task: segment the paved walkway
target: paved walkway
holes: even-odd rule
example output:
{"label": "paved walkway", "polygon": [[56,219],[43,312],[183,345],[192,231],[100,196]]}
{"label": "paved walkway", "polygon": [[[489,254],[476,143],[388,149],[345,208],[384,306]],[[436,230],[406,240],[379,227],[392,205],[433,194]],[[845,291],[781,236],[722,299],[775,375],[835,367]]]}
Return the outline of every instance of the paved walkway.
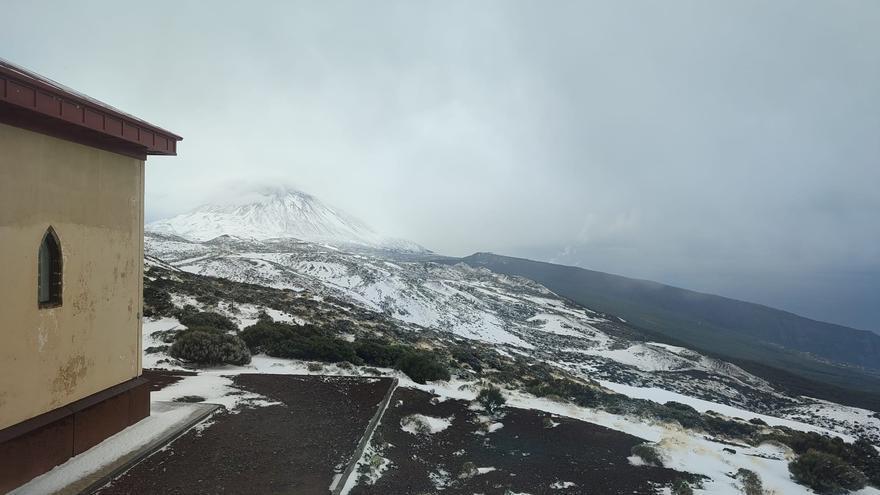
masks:
{"label": "paved walkway", "polygon": [[48,472],[13,491],[10,495],[40,494],[75,495],[106,483],[115,475],[120,473],[205,418],[219,407],[215,405],[161,402],[152,402],[150,416],[107,439],[100,444]]}

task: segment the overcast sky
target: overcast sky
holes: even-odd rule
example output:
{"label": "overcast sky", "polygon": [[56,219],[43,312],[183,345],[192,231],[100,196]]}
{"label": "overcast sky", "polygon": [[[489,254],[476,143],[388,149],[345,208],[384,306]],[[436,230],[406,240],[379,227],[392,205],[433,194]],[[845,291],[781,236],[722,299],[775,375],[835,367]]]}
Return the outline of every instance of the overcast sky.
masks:
{"label": "overcast sky", "polygon": [[232,184],[290,183],[346,210],[385,233],[409,238],[443,254],[459,255],[487,251],[559,261],[770,304],[822,319],[880,331],[880,1],[610,1],[600,2],[275,2],[6,2],[0,40],[1,56],[184,136],[177,158],[149,158],[147,170],[147,220],[175,214],[229,191]]}

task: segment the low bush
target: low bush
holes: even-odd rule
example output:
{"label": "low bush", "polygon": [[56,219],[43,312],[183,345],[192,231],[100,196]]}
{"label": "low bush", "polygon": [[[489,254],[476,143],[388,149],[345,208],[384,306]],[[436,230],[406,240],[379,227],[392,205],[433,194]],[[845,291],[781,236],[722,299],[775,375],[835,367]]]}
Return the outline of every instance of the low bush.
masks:
{"label": "low bush", "polygon": [[215,306],[219,303],[220,299],[217,295],[211,294],[200,294],[195,297],[196,301],[206,306]]}
{"label": "low bush", "polygon": [[447,367],[436,358],[432,352],[415,350],[412,349],[407,351],[396,364],[395,368],[400,370],[408,376],[415,382],[420,384],[424,384],[428,381],[448,381],[451,377]]}
{"label": "low bush", "polygon": [[357,356],[351,343],[327,335],[318,328],[312,325],[296,326],[283,323],[278,323],[264,320],[246,328],[241,333],[241,337],[253,353],[263,352],[270,356],[286,358],[332,362],[348,361],[357,364],[362,362]]}
{"label": "low bush", "polygon": [[880,455],[869,439],[860,436],[851,446],[848,453],[847,458],[853,466],[861,471],[866,477],[871,485],[876,487],[880,487]]}
{"label": "low bush", "polygon": [[435,354],[430,351],[420,350],[376,339],[370,339],[355,342],[355,351],[358,357],[366,364],[374,366],[395,368],[403,372],[414,381],[421,384],[431,381],[450,379],[450,374],[446,365],[438,360]]}
{"label": "low bush", "polygon": [[588,385],[564,379],[549,378],[544,380],[536,379],[530,381],[525,384],[525,390],[530,393],[538,397],[544,397],[557,396],[583,407],[597,407],[600,403],[602,394]]}
{"label": "low bush", "polygon": [[153,332],[149,335],[153,338],[161,341],[166,344],[172,344],[176,338],[182,331],[178,329],[170,329],[168,330],[162,330]]}
{"label": "low bush", "polygon": [[748,439],[753,437],[758,432],[758,427],[750,423],[704,414],[702,417],[701,427],[706,431],[712,434],[718,435],[722,435],[734,438]]}
{"label": "low bush", "polygon": [[170,316],[175,309],[170,295],[167,291],[149,286],[145,286],[143,290],[143,314],[145,317],[164,316]]}
{"label": "low bush", "polygon": [[499,388],[491,385],[480,391],[477,397],[477,401],[486,411],[488,414],[495,415],[506,402],[506,400]]}
{"label": "low bush", "polygon": [[392,344],[376,339],[370,339],[355,342],[355,352],[365,363],[373,366],[386,367],[394,367],[408,350],[402,346]]}
{"label": "low bush", "polygon": [[318,372],[323,371],[324,367],[324,365],[320,363],[311,362],[307,364],[307,370],[310,372]]}
{"label": "low bush", "polygon": [[196,311],[194,312],[185,310],[180,313],[178,318],[181,323],[189,328],[198,327],[209,327],[227,331],[237,331],[238,327],[233,321],[224,315],[213,312],[202,312]]}
{"label": "low bush", "polygon": [[[804,432],[783,427],[777,427],[774,432],[759,436],[761,441],[775,441],[788,446],[797,454],[803,457],[806,453],[811,452],[822,454],[836,458],[861,475],[867,483],[880,488],[880,455],[869,439],[862,436],[852,443],[844,442],[841,438],[824,435],[814,432]],[[816,461],[816,456],[812,455],[803,462]],[[823,457],[828,465],[835,465],[827,457]],[[798,469],[805,471],[807,466],[799,465]],[[805,479],[809,477],[807,472]]]}
{"label": "low bush", "polygon": [[353,343],[337,338],[331,333],[313,325],[298,326],[268,321],[259,321],[241,332],[241,337],[253,353],[263,352],[271,356],[278,357],[329,362],[347,362],[357,365],[367,364],[373,366],[391,367],[400,370],[417,383],[423,384],[429,381],[450,379],[448,368],[433,353],[379,340],[366,340]]}
{"label": "low bush", "polygon": [[703,426],[703,415],[689,405],[672,401],[668,401],[661,407],[657,407],[657,416],[661,419],[678,422],[682,427],[689,428],[694,428]]}
{"label": "low bush", "polygon": [[764,495],[764,491],[761,479],[755,472],[741,467],[736,473],[736,477],[742,485],[742,490],[745,495]]}
{"label": "low bush", "polygon": [[694,492],[690,485],[687,481],[681,480],[677,480],[673,483],[672,490],[672,495],[693,495]]}
{"label": "low bush", "polygon": [[841,438],[828,436],[813,432],[804,432],[796,430],[787,429],[784,437],[779,439],[791,448],[796,454],[803,454],[810,450],[814,450],[843,458],[847,458],[848,446]]}
{"label": "low bush", "polygon": [[260,309],[258,312],[257,316],[257,320],[261,322],[273,323],[275,321],[274,320],[268,313],[265,309]]}
{"label": "low bush", "polygon": [[859,490],[865,486],[867,480],[863,474],[838,456],[813,449],[809,449],[789,464],[789,470],[793,479],[797,482],[806,486],[821,494],[844,494],[854,490]]}
{"label": "low bush", "polygon": [[653,445],[646,443],[638,444],[632,447],[631,451],[632,455],[639,457],[644,463],[658,467],[663,467],[663,460],[658,450]]}
{"label": "low bush", "polygon": [[188,362],[209,365],[229,364],[242,365],[250,363],[251,355],[246,345],[239,337],[218,331],[190,330],[179,334],[170,348],[169,353],[172,357]]}
{"label": "low bush", "polygon": [[402,427],[411,429],[418,435],[428,435],[431,433],[431,429],[427,422],[422,417],[415,415],[409,415],[402,418],[400,422]]}
{"label": "low bush", "polygon": [[201,396],[193,395],[188,395],[184,396],[178,397],[172,400],[175,402],[194,403],[204,402],[205,398]]}
{"label": "low bush", "polygon": [[467,460],[462,466],[457,477],[460,479],[466,479],[471,478],[479,474],[479,471],[475,463]]}

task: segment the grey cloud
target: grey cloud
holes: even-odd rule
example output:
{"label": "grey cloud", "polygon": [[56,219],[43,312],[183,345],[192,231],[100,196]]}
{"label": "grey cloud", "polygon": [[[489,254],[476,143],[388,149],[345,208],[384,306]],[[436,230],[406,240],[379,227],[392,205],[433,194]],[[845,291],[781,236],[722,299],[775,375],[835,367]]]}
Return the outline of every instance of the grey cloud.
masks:
{"label": "grey cloud", "polygon": [[870,274],[880,273],[880,192],[880,5],[873,1],[601,2],[285,2],[245,5],[238,2],[161,2],[138,6],[100,1],[6,6],[11,20],[0,34],[5,57],[185,136],[179,158],[149,160],[147,182],[147,219],[171,215],[229,191],[229,184],[289,182],[353,213],[386,233],[410,238],[443,253],[462,254],[483,250],[537,256],[781,305],[823,318],[880,329],[880,309],[822,302],[853,287],[873,287]]}

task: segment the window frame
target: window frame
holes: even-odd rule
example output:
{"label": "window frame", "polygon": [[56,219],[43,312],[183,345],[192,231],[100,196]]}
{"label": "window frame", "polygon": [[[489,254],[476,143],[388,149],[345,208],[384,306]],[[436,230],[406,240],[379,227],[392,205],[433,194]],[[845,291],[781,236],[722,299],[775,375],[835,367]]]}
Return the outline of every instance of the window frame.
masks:
{"label": "window frame", "polygon": [[[63,260],[61,242],[54,228],[50,225],[42,237],[38,247],[37,266],[37,300],[39,309],[57,308],[63,305]],[[42,274],[43,260],[42,254],[44,245],[46,245],[49,258],[48,266],[50,270],[48,278],[49,288],[49,295],[48,300],[41,300],[42,294],[43,272]]]}

